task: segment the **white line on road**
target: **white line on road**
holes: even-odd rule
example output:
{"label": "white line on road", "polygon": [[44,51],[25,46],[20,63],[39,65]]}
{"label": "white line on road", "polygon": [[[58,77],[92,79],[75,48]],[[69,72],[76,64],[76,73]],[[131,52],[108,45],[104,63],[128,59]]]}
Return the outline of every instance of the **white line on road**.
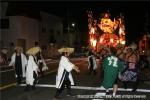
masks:
{"label": "white line on road", "polygon": [[[54,61],[52,62],[47,63],[45,64],[57,63],[59,61]],[[83,63],[81,62],[77,63],[74,64],[78,64],[76,65]]]}
{"label": "white line on road", "polygon": [[8,69],[10,70],[0,71],[0,73],[2,73],[12,71],[15,69]]}
{"label": "white line on road", "polygon": [[45,64],[57,63],[59,61],[52,61]]}
{"label": "white line on road", "polygon": [[[73,89],[77,89],[90,90],[105,90],[105,89],[98,87],[93,87],[79,86],[72,86]],[[42,84],[38,84],[35,86],[40,87],[50,87],[54,88],[57,86],[53,85]],[[146,89],[138,89],[135,91],[140,92],[145,92],[150,93],[150,90]],[[132,89],[128,89],[118,88],[118,91],[132,91]],[[26,86],[26,84],[22,84],[19,86]],[[108,89],[111,90],[112,90],[112,88]]]}

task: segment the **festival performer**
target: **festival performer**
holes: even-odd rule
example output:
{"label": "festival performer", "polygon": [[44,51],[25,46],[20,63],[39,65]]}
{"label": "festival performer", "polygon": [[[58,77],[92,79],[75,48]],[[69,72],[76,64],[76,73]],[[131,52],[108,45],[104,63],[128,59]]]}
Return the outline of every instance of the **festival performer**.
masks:
{"label": "festival performer", "polygon": [[25,76],[25,68],[27,64],[27,60],[26,57],[22,52],[22,48],[20,47],[15,47],[15,53],[12,55],[11,60],[9,66],[14,66],[16,79],[17,79],[17,84],[21,84],[22,78],[26,77]]}
{"label": "festival performer", "polygon": [[88,64],[89,73],[90,75],[93,71],[95,76],[96,75],[96,71],[97,67],[96,59],[93,53],[90,51],[89,54],[88,58],[88,62],[89,66]]}
{"label": "festival performer", "polygon": [[26,85],[27,85],[25,89],[25,91],[31,90],[35,89],[35,86],[38,81],[38,70],[39,72],[38,66],[36,62],[36,61],[35,57],[37,53],[41,51],[42,50],[38,47],[32,47],[34,48],[30,48],[27,52],[28,57],[28,61],[26,69]]}
{"label": "festival performer", "polygon": [[39,75],[44,76],[44,71],[48,70],[48,68],[45,62],[43,57],[42,56],[41,52],[38,52],[35,57],[36,57],[36,61],[38,65],[39,69]]}
{"label": "festival performer", "polygon": [[59,63],[58,71],[56,77],[56,86],[57,90],[55,95],[54,98],[54,99],[58,99],[63,90],[64,90],[65,86],[67,87],[67,96],[70,96],[71,94],[71,85],[74,85],[74,82],[72,76],[71,71],[74,70],[78,73],[80,72],[79,68],[68,60],[70,59],[68,58],[71,53],[73,53],[74,49],[75,48],[62,48],[57,51],[62,55]]}
{"label": "festival performer", "polygon": [[131,44],[127,50],[126,59],[125,58],[126,62],[126,67],[122,73],[121,80],[122,80],[124,84],[124,88],[127,88],[127,83],[132,83],[133,87],[132,85],[133,90],[131,91],[136,91],[138,83],[138,68],[137,68],[139,57],[138,53],[136,51],[137,45],[135,44]]}
{"label": "festival performer", "polygon": [[121,71],[123,67],[123,65],[121,64],[116,56],[116,49],[112,47],[110,47],[110,52],[111,54],[104,59],[103,63],[102,67],[103,65],[104,73],[104,79],[102,83],[102,88],[103,86],[106,90],[106,95],[109,94],[109,88],[112,88],[113,86],[113,96],[115,96],[117,91],[118,76],[119,72],[121,72]]}
{"label": "festival performer", "polygon": [[105,58],[110,55],[110,49],[109,48],[102,45],[101,48],[99,60],[100,60],[99,63],[100,61],[99,65],[100,63],[100,71],[101,75],[100,73],[100,79],[103,80],[104,76],[103,66],[101,66]]}

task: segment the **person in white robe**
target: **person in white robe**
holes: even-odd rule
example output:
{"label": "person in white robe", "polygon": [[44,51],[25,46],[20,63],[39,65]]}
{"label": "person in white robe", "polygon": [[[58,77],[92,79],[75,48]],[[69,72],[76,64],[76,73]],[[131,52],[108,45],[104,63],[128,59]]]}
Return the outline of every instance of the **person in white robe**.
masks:
{"label": "person in white robe", "polygon": [[41,50],[38,48],[32,47],[34,48],[32,48],[27,51],[28,57],[29,55],[26,69],[26,85],[27,85],[25,89],[25,91],[31,90],[36,88],[35,87],[35,86],[38,80],[38,66],[35,59],[35,55]]}
{"label": "person in white robe", "polygon": [[91,52],[89,52],[88,61],[88,65],[89,73],[90,75],[93,71],[94,75],[96,75],[96,71],[97,67],[96,59],[93,53]]}
{"label": "person in white robe", "polygon": [[67,87],[67,94],[68,96],[71,95],[71,85],[74,85],[74,81],[72,76],[71,71],[74,69],[77,73],[80,72],[79,68],[69,61],[68,56],[69,58],[69,55],[75,50],[72,48],[62,48],[58,50],[62,55],[60,60],[59,65],[58,71],[56,77],[56,86],[57,90],[55,96],[54,96],[56,99],[59,98],[59,97],[63,90],[64,90],[65,86]]}
{"label": "person in white robe", "polygon": [[39,75],[44,76],[44,71],[48,70],[48,68],[45,62],[43,57],[42,56],[41,52],[40,52],[36,54],[36,59],[39,69]]}
{"label": "person in white robe", "polygon": [[20,47],[16,47],[15,49],[15,53],[12,55],[11,60],[9,64],[9,66],[14,66],[16,79],[17,79],[17,84],[21,84],[22,78],[26,77],[25,76],[25,68],[27,64],[27,60],[26,57],[22,52],[22,48]]}

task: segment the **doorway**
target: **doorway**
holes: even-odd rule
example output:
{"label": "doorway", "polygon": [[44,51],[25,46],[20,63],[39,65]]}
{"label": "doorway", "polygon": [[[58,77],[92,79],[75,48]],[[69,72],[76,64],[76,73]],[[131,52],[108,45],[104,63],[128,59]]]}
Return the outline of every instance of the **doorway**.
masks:
{"label": "doorway", "polygon": [[26,39],[17,39],[17,46],[19,46],[23,48],[23,53],[25,53],[26,49]]}

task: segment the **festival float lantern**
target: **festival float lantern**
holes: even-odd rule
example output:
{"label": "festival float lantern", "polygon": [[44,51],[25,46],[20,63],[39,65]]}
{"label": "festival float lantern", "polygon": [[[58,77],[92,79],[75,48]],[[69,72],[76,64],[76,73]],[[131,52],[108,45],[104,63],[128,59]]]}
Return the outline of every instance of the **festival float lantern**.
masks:
{"label": "festival float lantern", "polygon": [[147,49],[148,51],[148,36],[146,35],[145,34],[139,42],[139,51],[140,55],[144,55],[146,51]]}
{"label": "festival float lantern", "polygon": [[[125,40],[125,28],[123,18],[124,18],[121,14],[119,18],[114,18],[113,22],[110,18],[110,14],[108,12],[104,13],[103,17],[101,18],[99,22],[93,18],[93,14],[92,11],[88,11],[88,19],[89,35],[89,40],[90,48],[96,50],[94,51],[99,51],[99,47],[103,46],[108,47],[116,47],[118,44],[125,45],[126,41]],[[100,32],[96,31],[98,30],[102,30]],[[118,32],[117,30],[118,28]]]}

